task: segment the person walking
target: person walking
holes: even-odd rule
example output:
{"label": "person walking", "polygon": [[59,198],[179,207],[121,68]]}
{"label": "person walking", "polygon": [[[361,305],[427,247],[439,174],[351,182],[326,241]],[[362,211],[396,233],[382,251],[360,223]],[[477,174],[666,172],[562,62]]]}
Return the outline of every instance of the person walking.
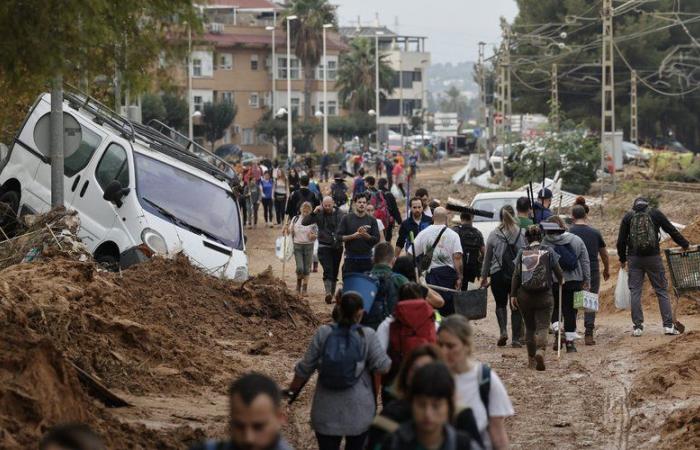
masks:
{"label": "person walking", "polygon": [[359,195],[363,195],[366,190],[366,183],[364,178],[365,174],[364,168],[360,168],[357,172],[357,176],[353,180],[352,193],[353,197]]}
{"label": "person walking", "polygon": [[469,322],[464,316],[454,315],[443,319],[438,332],[438,344],[442,351],[443,358],[454,378],[456,389],[456,408],[468,408],[472,411],[481,447],[485,449],[507,449],[509,444],[505,424],[505,418],[514,415],[513,407],[505,387],[497,373],[488,366],[474,359],[473,354],[473,330]]}
{"label": "person walking", "polygon": [[553,278],[556,277],[558,283],[563,283],[563,273],[558,263],[559,257],[557,253],[542,243],[542,232],[539,226],[532,225],[524,231],[528,245],[518,253],[515,264],[515,269],[510,290],[511,306],[514,310],[519,310],[524,318],[526,342],[528,355],[528,367],[543,371],[545,367],[544,355],[547,343],[547,334],[554,304],[554,297],[552,292]]}
{"label": "person walking", "polygon": [[383,222],[377,217],[377,213],[375,207],[372,203],[368,203],[366,210],[368,215],[376,218],[379,235],[379,242],[386,242],[385,237],[384,230],[385,232],[385,226]]}
{"label": "person walking", "polygon": [[447,316],[455,313],[452,290],[461,289],[463,277],[462,256],[463,252],[459,236],[455,231],[449,228],[448,223],[449,216],[447,210],[441,206],[434,210],[433,223],[417,235],[413,245],[409,250],[417,257],[422,256],[421,267],[427,271],[426,282],[431,285],[450,289],[439,292],[445,301],[445,305],[440,310],[440,315]]}
{"label": "person walking", "polygon": [[538,193],[538,198],[536,202],[532,205],[534,222],[536,225],[546,220],[553,215],[550,209],[551,204],[553,195],[551,190],[543,187]]}
{"label": "person walking", "polygon": [[330,171],[331,159],[327,149],[324,149],[322,154],[320,158],[320,174],[322,182],[328,182],[330,177]]}
{"label": "person walking", "polygon": [[470,436],[462,431],[455,429],[451,422],[456,410],[455,403],[455,383],[446,365],[441,362],[432,362],[422,367],[415,372],[412,382],[408,390],[407,400],[410,406],[412,416],[412,420],[400,425],[381,447],[382,450],[421,450],[428,449],[451,450],[470,450],[472,446],[472,440]]}
{"label": "person walking", "polygon": [[[561,311],[564,321],[565,339],[560,341],[566,345],[566,353],[577,352],[574,341],[578,338],[576,327],[577,310],[573,307],[574,295],[576,291],[589,290],[591,278],[589,256],[584,242],[577,236],[566,231],[563,221],[557,216],[552,216],[542,224],[545,235],[543,243],[551,247],[559,256],[558,262],[564,274],[564,283],[561,290],[562,294],[561,302],[559,300],[559,283],[555,283],[552,289],[555,301],[551,320],[553,330],[557,333],[561,333],[559,304],[561,303]],[[559,340],[555,335],[554,350],[556,350]]]}
{"label": "person walking", "polygon": [[[588,253],[590,265],[591,279],[590,292],[598,294],[600,289],[600,282],[601,272],[598,257],[603,264],[603,269],[602,273],[603,279],[607,281],[610,277],[608,252],[602,234],[588,223],[588,214],[589,210],[583,197],[576,198],[576,204],[572,207],[571,214],[574,220],[573,225],[569,228],[569,232],[579,237],[584,243]],[[584,314],[584,325],[585,329],[584,340],[584,345],[595,345],[594,333],[596,313],[586,311]]]}
{"label": "person walking", "polygon": [[343,217],[338,227],[336,234],[339,239],[341,239],[345,246],[345,257],[343,265],[343,275],[351,273],[363,273],[372,270],[372,250],[375,244],[379,243],[379,233],[376,219],[366,214],[367,198],[363,195],[354,196],[352,206],[354,210]]}
{"label": "person walking", "polygon": [[318,228],[318,258],[323,270],[323,279],[326,303],[330,304],[335,292],[343,251],[342,243],[336,234],[340,222],[344,214],[335,206],[333,200],[330,196],[325,196],[321,205],[315,208],[313,212],[302,220],[302,225],[307,226],[315,224]]}
{"label": "person walking", "polygon": [[310,202],[305,202],[301,205],[300,214],[292,219],[289,227],[283,230],[283,234],[291,234],[293,242],[297,278],[296,289],[297,294],[301,297],[305,297],[308,289],[308,282],[312,263],[314,248],[314,244],[318,236],[318,226],[314,223],[308,225],[304,225],[304,220],[310,216],[313,210]]}
{"label": "person walking", "polygon": [[390,184],[386,178],[379,178],[377,182],[378,190],[382,195],[386,202],[390,220],[388,225],[385,229],[385,238],[387,242],[392,242],[393,238],[393,231],[395,226],[400,226],[403,221],[396,198],[390,191]]}
{"label": "person walking", "polygon": [[289,193],[290,195],[294,192],[298,190],[300,186],[300,175],[296,167],[291,167],[289,171],[288,180]]}
{"label": "person walking", "polygon": [[412,233],[414,239],[425,229],[429,227],[432,223],[432,219],[424,214],[422,202],[420,198],[414,197],[410,202],[410,217],[403,221],[399,228],[395,251],[397,257],[400,256],[402,251],[406,250],[407,251],[411,243],[410,238]]}
{"label": "person walking", "polygon": [[315,371],[318,371],[318,379],[311,409],[311,425],[316,434],[319,450],[339,450],[344,438],[346,450],[364,450],[368,430],[373,420],[376,410],[375,394],[373,390],[372,374],[380,375],[389,371],[392,362],[382,350],[374,330],[358,325],[363,315],[363,300],[357,293],[349,292],[342,295],[339,307],[339,320],[331,325],[322,325],[315,334],[302,360],[297,363],[293,380],[288,391],[294,399]]}
{"label": "person walking", "polygon": [[[508,330],[507,332],[509,294],[515,266],[514,261],[519,250],[526,246],[521,231],[514,217],[514,211],[511,205],[504,205],[500,211],[500,224],[487,238],[485,254],[481,274],[481,287],[486,288],[490,286],[496,303],[496,315],[500,332],[500,336],[497,342],[497,346],[505,346],[508,338]],[[511,328],[512,334],[511,346],[517,348],[522,347],[522,318],[520,311],[511,309]]]}
{"label": "person walking", "polygon": [[481,232],[473,226],[473,214],[464,211],[460,215],[461,224],[452,228],[459,236],[463,252],[463,278],[461,290],[468,290],[468,283],[473,283],[481,274],[481,264],[485,251],[485,245],[483,236]]}
{"label": "person walking", "polygon": [[384,160],[384,164],[386,176],[388,183],[388,188],[391,189],[394,183],[393,173],[394,169],[394,163],[390,153],[386,153]]}
{"label": "person walking", "polygon": [[532,210],[529,197],[524,196],[518,198],[516,202],[516,208],[517,218],[518,224],[521,229],[526,229],[530,226],[534,224],[532,218]]}
{"label": "person walking", "polygon": [[334,174],[334,181],[330,187],[330,192],[336,207],[341,208],[347,207],[348,199],[348,187],[344,180],[342,173],[338,172]]}
{"label": "person walking", "polygon": [[211,440],[205,443],[193,446],[190,450],[292,450],[291,446],[286,442],[282,435],[282,427],[287,423],[287,418],[282,401],[282,393],[274,380],[265,375],[252,372],[242,376],[231,384],[228,390],[229,406],[229,415],[228,440],[224,441]]}
{"label": "person walking", "polygon": [[261,198],[261,189],[259,181],[256,181],[252,176],[246,185],[247,193],[243,193],[247,198],[247,208],[248,228],[252,228],[257,227],[259,207]]}
{"label": "person walking", "polygon": [[285,172],[282,168],[275,169],[274,198],[274,206],[277,226],[282,225],[285,216],[287,196],[289,187],[287,181]]}
{"label": "person walking", "polygon": [[406,177],[403,165],[399,158],[395,158],[392,170],[392,176],[393,184],[396,184],[405,198],[408,194],[405,188]]}
{"label": "person walking", "polygon": [[301,206],[304,202],[309,202],[314,210],[321,202],[314,192],[309,189],[309,177],[303,174],[299,179],[299,188],[292,193],[287,204],[286,214],[290,219],[298,214]]}
{"label": "person walking", "polygon": [[676,228],[660,210],[651,207],[648,200],[642,196],[634,201],[632,210],[625,214],[621,222],[617,242],[618,255],[620,259],[620,266],[623,270],[629,264],[629,279],[628,283],[631,294],[631,312],[633,324],[633,335],[637,337],[642,335],[644,328],[644,319],[641,298],[644,275],[648,276],[658,300],[665,335],[676,335],[680,333],[673,324],[673,316],[668,291],[668,283],[665,273],[665,269],[660,255],[659,240],[659,231],[663,230],[670,236],[676,244],[685,250],[689,249],[689,242]]}
{"label": "person walking", "polygon": [[272,227],[273,225],[273,206],[274,184],[269,171],[266,171],[263,176],[260,182],[260,186],[262,195],[262,202],[265,222],[265,226]]}
{"label": "person walking", "polygon": [[249,224],[251,220],[251,212],[252,208],[251,199],[250,180],[243,182],[242,188],[242,192],[240,198],[241,204],[241,208],[243,215],[243,223],[244,227],[249,228]]}
{"label": "person walking", "polygon": [[428,190],[424,188],[418,188],[415,192],[415,197],[420,198],[422,202],[423,206],[423,213],[429,217],[432,217],[432,210],[430,207],[430,203],[431,201]]}

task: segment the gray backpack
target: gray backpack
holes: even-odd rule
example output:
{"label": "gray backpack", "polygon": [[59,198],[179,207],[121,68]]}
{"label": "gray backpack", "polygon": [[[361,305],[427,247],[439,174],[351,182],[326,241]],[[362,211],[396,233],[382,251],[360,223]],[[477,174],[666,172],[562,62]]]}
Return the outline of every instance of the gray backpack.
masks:
{"label": "gray backpack", "polygon": [[552,275],[551,276],[550,252],[546,249],[538,245],[523,249],[521,257],[521,287],[527,292],[542,292],[551,289]]}

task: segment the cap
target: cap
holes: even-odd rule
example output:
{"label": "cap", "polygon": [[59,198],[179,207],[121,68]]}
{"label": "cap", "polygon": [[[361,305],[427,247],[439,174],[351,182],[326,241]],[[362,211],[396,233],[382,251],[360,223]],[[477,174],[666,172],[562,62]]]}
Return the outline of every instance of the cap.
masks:
{"label": "cap", "polygon": [[545,188],[538,191],[538,198],[547,199],[551,199],[553,196],[551,189]]}
{"label": "cap", "polygon": [[554,222],[541,222],[539,225],[544,232],[562,232],[567,231],[561,227],[560,226],[560,225]]}

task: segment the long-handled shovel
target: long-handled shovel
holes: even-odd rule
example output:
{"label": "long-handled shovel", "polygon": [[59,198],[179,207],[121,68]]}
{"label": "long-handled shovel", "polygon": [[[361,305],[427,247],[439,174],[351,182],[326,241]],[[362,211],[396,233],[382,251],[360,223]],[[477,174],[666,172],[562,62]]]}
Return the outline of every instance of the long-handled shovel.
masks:
{"label": "long-handled shovel", "polygon": [[561,353],[561,345],[562,323],[562,284],[560,281],[559,285],[558,310],[558,319],[557,342],[557,357],[559,360]]}

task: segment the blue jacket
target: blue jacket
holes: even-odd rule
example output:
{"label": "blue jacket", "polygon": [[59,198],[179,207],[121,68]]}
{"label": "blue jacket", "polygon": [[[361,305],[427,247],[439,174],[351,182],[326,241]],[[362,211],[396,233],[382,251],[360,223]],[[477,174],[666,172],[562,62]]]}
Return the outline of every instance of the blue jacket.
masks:
{"label": "blue jacket", "polygon": [[544,221],[548,218],[552,216],[553,214],[549,208],[545,208],[540,202],[534,202],[533,207],[534,223],[538,224]]}
{"label": "blue jacket", "polygon": [[432,219],[424,214],[418,224],[411,216],[403,221],[399,229],[398,237],[396,243],[397,247],[405,249],[409,241],[410,232],[413,232],[414,238],[418,235],[418,233],[432,224]]}

